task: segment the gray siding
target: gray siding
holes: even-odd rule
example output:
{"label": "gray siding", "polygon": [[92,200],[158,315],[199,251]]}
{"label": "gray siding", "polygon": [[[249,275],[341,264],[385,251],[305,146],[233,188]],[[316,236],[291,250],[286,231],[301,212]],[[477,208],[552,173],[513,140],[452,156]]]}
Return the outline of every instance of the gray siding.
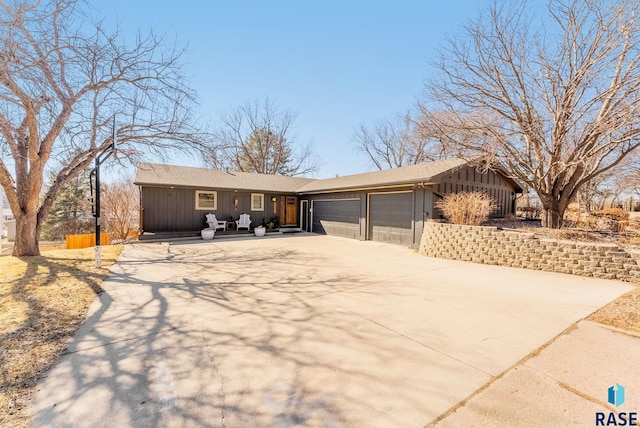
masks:
{"label": "gray siding", "polygon": [[[501,176],[491,171],[482,173],[470,167],[463,167],[458,170],[434,177],[435,184],[429,186],[399,187],[387,189],[340,192],[306,195],[298,195],[298,209],[302,200],[310,201],[307,206],[313,213],[307,212],[302,214],[309,219],[313,232],[337,235],[362,240],[368,239],[399,244],[417,248],[420,242],[425,219],[440,218],[440,212],[433,205],[443,194],[467,191],[485,191],[496,201],[498,208],[494,215],[501,216],[513,211],[515,197],[512,186]],[[250,214],[253,228],[264,220],[281,216],[280,198],[295,193],[284,194],[244,191],[217,191],[217,210],[195,210],[195,190],[216,190],[209,188],[175,188],[142,186],[141,203],[143,210],[143,230],[149,232],[197,231],[206,227],[205,216],[208,212],[214,212],[219,220],[236,219],[243,213]],[[264,193],[264,211],[251,211],[251,193]],[[297,223],[302,215],[298,212]],[[276,198],[275,204],[270,200]],[[234,202],[237,197],[237,207]]]}
{"label": "gray siding", "polygon": [[[513,187],[499,174],[493,171],[489,171],[482,173],[474,168],[470,167],[465,167],[454,172],[439,176],[437,180],[439,182],[432,186],[434,193],[440,197],[447,193],[457,193],[475,191],[485,192],[493,199],[497,206],[496,212],[494,210],[493,216],[503,216],[509,213],[514,214],[514,203],[515,197]],[[442,213],[435,206],[433,218],[442,218]]]}
{"label": "gray siding", "polygon": [[195,210],[195,191],[184,189],[168,189],[164,188],[142,187],[141,203],[143,210],[143,227],[145,231],[155,232],[174,231],[193,231],[203,229],[206,225],[202,212]]}
{"label": "gray siding", "polygon": [[[278,217],[280,213],[279,195],[264,193],[264,211],[251,211],[251,193],[262,193],[260,192],[245,192],[217,191],[217,210],[196,210],[195,201],[196,190],[206,190],[204,189],[166,188],[143,186],[141,194],[141,206],[143,210],[143,230],[149,232],[155,232],[198,231],[209,226],[205,222],[205,215],[210,212],[215,214],[219,220],[227,220],[230,216],[236,221],[243,212],[251,215],[252,227],[261,224],[264,218]],[[275,207],[270,198],[277,197]],[[234,202],[237,196],[238,202],[237,208]]]}
{"label": "gray siding", "polygon": [[416,248],[420,245],[425,220],[433,218],[433,204],[434,196],[432,190],[428,188],[417,188],[414,193],[414,219],[413,238],[412,247]]}

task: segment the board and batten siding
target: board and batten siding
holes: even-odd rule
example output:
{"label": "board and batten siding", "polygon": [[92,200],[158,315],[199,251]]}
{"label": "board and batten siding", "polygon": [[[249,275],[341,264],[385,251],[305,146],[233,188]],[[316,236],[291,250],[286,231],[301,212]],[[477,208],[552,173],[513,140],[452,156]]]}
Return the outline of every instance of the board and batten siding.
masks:
{"label": "board and batten siding", "polygon": [[[198,231],[208,226],[204,217],[210,212],[215,214],[218,220],[227,220],[230,216],[236,221],[243,212],[251,215],[252,227],[261,224],[264,218],[278,217],[280,211],[279,203],[273,204],[271,197],[279,198],[277,194],[257,192],[244,192],[223,191],[212,189],[170,188],[160,187],[142,186],[141,197],[141,206],[143,210],[143,219],[142,226],[144,231],[157,233],[164,232]],[[217,192],[217,210],[196,210],[196,190]],[[264,211],[251,211],[251,193],[260,193],[264,195]],[[237,208],[234,203],[236,196],[238,200]]]}
{"label": "board and batten siding", "polygon": [[[499,174],[493,171],[481,172],[472,167],[465,167],[451,173],[446,174],[439,177],[439,183],[432,185],[433,190],[436,195],[442,196],[448,193],[452,193],[471,192],[475,191],[486,192],[494,201],[497,207],[492,215],[500,217],[510,213],[514,214],[514,202],[515,198],[513,186]],[[434,207],[434,218],[441,218],[441,211]]]}
{"label": "board and batten siding", "polygon": [[153,232],[176,231],[192,231],[199,230],[205,227],[204,216],[201,211],[195,210],[195,191],[190,189],[173,189],[150,187],[143,187],[141,194],[141,205],[143,209],[143,227],[145,231]]}

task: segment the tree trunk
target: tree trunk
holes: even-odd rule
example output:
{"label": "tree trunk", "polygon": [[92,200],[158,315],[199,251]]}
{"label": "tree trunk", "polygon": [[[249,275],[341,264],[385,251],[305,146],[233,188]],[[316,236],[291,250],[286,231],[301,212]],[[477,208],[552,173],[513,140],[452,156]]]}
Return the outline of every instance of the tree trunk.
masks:
{"label": "tree trunk", "polygon": [[543,209],[541,219],[542,227],[545,227],[554,229],[558,229],[562,228],[563,224],[564,214],[566,207],[562,207],[557,202],[552,204],[548,205],[543,204]]}
{"label": "tree trunk", "polygon": [[13,256],[19,257],[28,256],[40,256],[39,245],[39,228],[37,222],[37,213],[29,213],[16,216],[16,238],[13,249]]}

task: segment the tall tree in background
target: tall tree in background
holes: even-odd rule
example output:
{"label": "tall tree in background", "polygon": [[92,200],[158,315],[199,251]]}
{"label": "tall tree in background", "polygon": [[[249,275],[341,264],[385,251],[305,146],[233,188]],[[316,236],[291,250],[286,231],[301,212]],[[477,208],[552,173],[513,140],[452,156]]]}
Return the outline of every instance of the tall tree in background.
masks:
{"label": "tall tree in background", "polygon": [[410,113],[398,116],[393,120],[381,121],[371,129],[362,125],[356,130],[355,137],[356,147],[367,155],[375,167],[380,170],[405,166],[443,159],[449,156],[448,145],[441,144],[441,135],[434,133],[425,120],[416,121]]}
{"label": "tall tree in background", "polygon": [[[160,155],[169,148],[201,147],[201,136],[191,125],[190,110],[194,97],[192,91],[185,86],[180,63],[181,52],[153,34],[139,35],[129,45],[117,31],[110,32],[86,14],[85,3],[74,0],[18,0],[10,1],[0,0],[0,181],[16,219],[16,238],[13,254],[17,256],[39,255],[38,242],[42,224],[62,186],[88,168],[95,156],[111,144],[111,116],[118,114],[117,138],[120,145],[129,148],[136,146]],[[42,196],[45,169],[54,170],[55,179]],[[69,159],[69,164],[61,165],[56,159]]]}
{"label": "tall tree in background", "polygon": [[[427,91],[439,107],[448,109],[447,120],[441,122],[443,133],[449,135],[451,142],[464,148],[484,153],[488,159],[500,162],[511,174],[536,192],[543,206],[543,226],[561,228],[565,210],[584,184],[613,169],[640,145],[640,12],[637,0],[550,0],[544,13],[538,13],[537,2],[510,2],[492,3],[486,13],[470,24],[443,49],[438,64],[440,77],[427,83]],[[474,134],[475,138],[455,138]]]}
{"label": "tall tree in background", "polygon": [[[91,205],[87,198],[89,177],[88,171],[84,171],[77,176],[69,180],[60,189],[56,197],[42,226],[42,238],[46,240],[64,240],[67,235],[89,233],[93,230],[95,222],[92,216]],[[56,176],[52,174],[49,185],[52,185]]]}
{"label": "tall tree in background", "polygon": [[221,117],[220,124],[214,135],[214,142],[204,159],[218,169],[230,169],[239,171],[292,176],[301,176],[316,172],[317,164],[311,145],[300,146],[291,133],[296,114],[286,111],[280,111],[268,98],[262,101],[247,102]]}

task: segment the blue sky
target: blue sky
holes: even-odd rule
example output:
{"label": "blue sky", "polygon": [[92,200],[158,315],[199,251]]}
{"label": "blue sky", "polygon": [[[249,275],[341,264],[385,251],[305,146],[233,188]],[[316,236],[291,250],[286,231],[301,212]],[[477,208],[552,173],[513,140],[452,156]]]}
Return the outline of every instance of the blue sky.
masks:
{"label": "blue sky", "polygon": [[[366,157],[357,151],[353,139],[355,128],[362,124],[369,126],[411,108],[423,90],[423,81],[430,73],[429,61],[448,35],[455,34],[469,17],[476,16],[487,0],[411,1],[246,1],[191,1],[177,2],[142,0],[95,0],[90,3],[109,23],[118,22],[125,31],[152,28],[187,48],[185,69],[202,103],[197,115],[213,123],[221,112],[250,100],[267,96],[282,109],[299,112],[294,131],[301,142],[313,142],[321,164],[315,177],[322,178],[364,172],[372,168]],[[177,159],[174,163],[193,164],[192,159]]]}

